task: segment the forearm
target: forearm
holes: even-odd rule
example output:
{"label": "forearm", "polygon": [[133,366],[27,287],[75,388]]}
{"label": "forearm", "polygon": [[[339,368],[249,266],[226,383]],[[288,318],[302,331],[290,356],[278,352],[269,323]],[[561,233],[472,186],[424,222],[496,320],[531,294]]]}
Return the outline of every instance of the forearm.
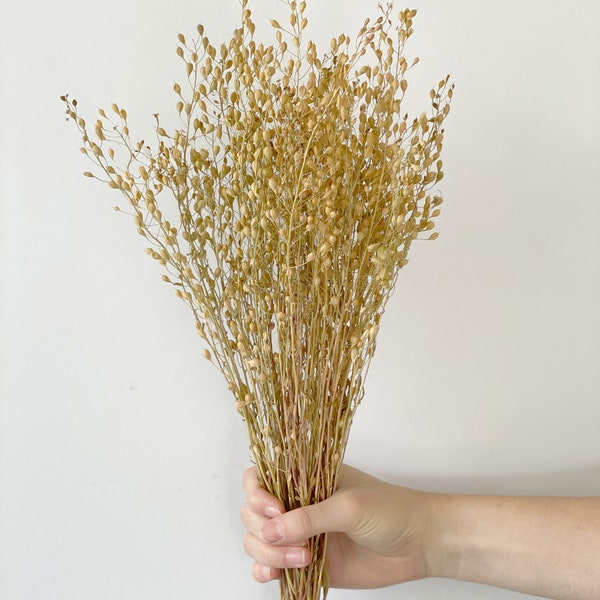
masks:
{"label": "forearm", "polygon": [[558,600],[598,600],[600,596],[600,498],[563,498],[439,495],[434,498],[430,529],[433,549],[429,556],[432,575],[482,583]]}

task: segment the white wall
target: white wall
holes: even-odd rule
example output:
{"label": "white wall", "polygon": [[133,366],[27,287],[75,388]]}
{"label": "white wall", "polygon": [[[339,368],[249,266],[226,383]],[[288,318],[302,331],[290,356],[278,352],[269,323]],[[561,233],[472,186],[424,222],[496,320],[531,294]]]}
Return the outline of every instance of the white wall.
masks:
{"label": "white wall", "polygon": [[[136,0],[16,2],[1,1],[0,17],[0,598],[7,600],[276,599],[277,587],[256,585],[250,578],[250,561],[241,551],[240,476],[249,461],[243,429],[219,374],[204,360],[188,310],[161,281],[130,221],[110,210],[119,198],[79,174],[87,168],[74,127],[64,123],[59,95],[70,91],[88,116],[115,99],[127,107],[141,133],[151,126],[154,111],[167,115],[175,102],[169,88],[182,71],[174,51],[177,32],[192,33],[197,22],[204,22],[217,42],[235,25],[239,6],[235,0]],[[347,458],[350,463],[392,480],[429,489],[470,492],[600,494],[600,189],[597,178],[600,155],[600,45],[596,30],[600,12],[598,0],[546,1],[416,0],[416,33],[407,51],[423,60],[411,77],[412,105],[419,107],[436,79],[450,71],[458,87],[447,128],[445,202],[438,242],[416,246],[387,313],[366,396],[355,423]],[[522,595],[438,579],[370,593],[333,591],[331,599],[516,599]],[[316,37],[355,31],[366,15],[376,15],[376,0],[308,0]],[[254,0],[256,19],[272,16],[282,8],[277,0]]]}

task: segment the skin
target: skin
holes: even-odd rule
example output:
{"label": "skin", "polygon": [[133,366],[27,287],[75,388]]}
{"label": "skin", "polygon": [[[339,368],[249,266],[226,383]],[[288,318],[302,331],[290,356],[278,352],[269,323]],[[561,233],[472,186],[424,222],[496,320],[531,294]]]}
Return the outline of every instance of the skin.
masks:
{"label": "skin", "polygon": [[485,496],[429,493],[392,485],[344,465],[338,491],[324,502],[285,513],[282,504],[258,486],[256,469],[247,470],[242,479],[248,502],[241,509],[242,522],[248,531],[244,539],[244,549],[254,559],[253,576],[260,583],[279,578],[280,569],[305,566],[311,559],[305,542],[317,533],[329,532],[326,561],[331,587],[365,589],[382,587],[429,577],[443,577],[486,584],[558,600],[598,600],[600,596],[600,498],[580,498]]}

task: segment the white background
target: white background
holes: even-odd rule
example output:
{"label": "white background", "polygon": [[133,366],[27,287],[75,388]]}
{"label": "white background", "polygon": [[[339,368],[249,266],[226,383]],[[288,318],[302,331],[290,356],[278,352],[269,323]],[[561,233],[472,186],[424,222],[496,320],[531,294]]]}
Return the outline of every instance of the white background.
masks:
{"label": "white background", "polygon": [[[225,39],[237,22],[237,0],[0,1],[0,597],[4,600],[107,600],[276,599],[277,586],[259,586],[250,578],[250,561],[241,551],[240,477],[249,460],[243,428],[219,373],[203,359],[189,310],[160,279],[158,265],[149,260],[130,220],[111,211],[119,195],[79,174],[88,168],[75,128],[64,121],[59,95],[68,92],[79,99],[82,113],[92,119],[97,108],[117,101],[129,110],[132,128],[146,136],[158,111],[168,121],[174,113],[173,81],[182,79],[182,66],[174,53],[178,31],[191,35],[202,21],[216,43]],[[386,314],[375,359],[347,453],[348,462],[396,482],[434,490],[536,494],[600,494],[600,43],[597,36],[600,8],[597,0],[547,1],[418,0],[410,5],[420,10],[407,54],[422,58],[410,78],[410,109],[422,110],[430,86],[450,72],[457,87],[445,145],[444,207],[437,242],[416,245]],[[517,593],[445,580],[430,580],[374,592],[331,591],[331,599],[518,599]],[[331,33],[355,32],[366,16],[377,16],[376,0],[308,0],[313,37],[326,43]],[[278,0],[254,0],[256,21],[284,14]]]}

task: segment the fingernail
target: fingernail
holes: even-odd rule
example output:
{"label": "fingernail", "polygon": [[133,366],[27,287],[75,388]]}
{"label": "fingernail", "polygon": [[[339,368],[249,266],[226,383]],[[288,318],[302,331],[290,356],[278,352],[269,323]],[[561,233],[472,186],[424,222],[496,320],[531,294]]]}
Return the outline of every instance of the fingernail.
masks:
{"label": "fingernail", "polygon": [[272,568],[266,565],[262,565],[261,568],[261,575],[264,580],[267,580],[272,579],[271,569]]}
{"label": "fingernail", "polygon": [[273,506],[267,506],[265,509],[265,515],[270,518],[274,518],[281,515],[282,514],[280,510],[277,507]]}
{"label": "fingernail", "polygon": [[301,548],[296,548],[287,552],[285,557],[286,559],[286,564],[291,568],[298,568],[306,566],[307,562],[307,559],[305,550]]}
{"label": "fingernail", "polygon": [[284,534],[283,527],[279,522],[275,521],[268,521],[262,529],[261,534],[264,540],[270,543],[279,542],[283,538]]}

